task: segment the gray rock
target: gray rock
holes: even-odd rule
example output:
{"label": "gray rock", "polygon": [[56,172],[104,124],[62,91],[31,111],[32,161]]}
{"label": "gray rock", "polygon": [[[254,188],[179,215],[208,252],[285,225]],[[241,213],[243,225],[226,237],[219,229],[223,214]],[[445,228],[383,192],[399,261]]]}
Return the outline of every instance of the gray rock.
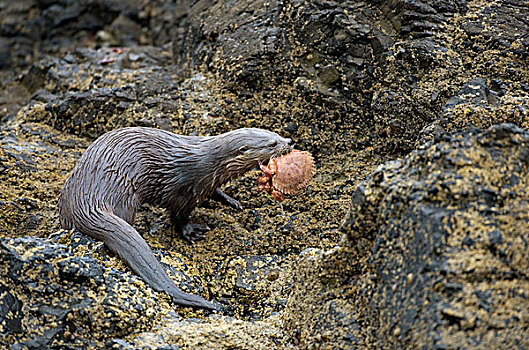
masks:
{"label": "gray rock", "polygon": [[[529,283],[524,273],[529,268],[525,241],[529,241],[528,231],[523,228],[528,225],[529,195],[526,182],[529,160],[529,132],[508,124],[501,124],[482,132],[476,130],[439,136],[436,142],[426,145],[400,161],[387,163],[379,167],[366,182],[358,186],[352,200],[351,209],[341,229],[347,234],[340,246],[334,250],[301,258],[294,283],[296,289],[292,295],[284,315],[287,327],[300,346],[317,343],[335,348],[348,348],[354,344],[371,344],[378,348],[526,348],[529,344],[525,335],[529,330],[526,314],[529,307]],[[362,320],[361,328],[352,328],[344,319]],[[332,304],[343,316],[337,319],[329,310]],[[342,334],[353,334],[353,338],[343,338]]]}
{"label": "gray rock", "polygon": [[[101,347],[113,338],[118,338],[133,331],[149,330],[153,321],[152,314],[159,311],[159,306],[154,293],[150,288],[140,288],[139,278],[129,272],[118,271],[104,266],[86,251],[97,252],[102,255],[108,255],[108,251],[102,251],[102,244],[75,232],[68,246],[45,239],[33,237],[9,238],[0,238],[0,263],[3,267],[0,283],[0,343],[8,344],[13,348],[28,349],[67,347]],[[193,289],[196,281],[187,276],[181,271],[170,271],[180,275],[181,286]],[[64,232],[54,237],[54,241],[69,241],[68,233]]]}

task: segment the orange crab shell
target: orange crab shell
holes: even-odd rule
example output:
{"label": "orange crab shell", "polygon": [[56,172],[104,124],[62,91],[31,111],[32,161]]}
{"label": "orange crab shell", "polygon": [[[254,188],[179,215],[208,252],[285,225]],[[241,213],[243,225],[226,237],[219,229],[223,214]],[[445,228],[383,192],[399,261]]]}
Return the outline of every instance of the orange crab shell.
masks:
{"label": "orange crab shell", "polygon": [[272,174],[272,189],[276,189],[285,194],[293,194],[307,186],[315,172],[314,161],[310,153],[303,151],[293,150],[292,152],[276,158],[271,159],[267,168]]}

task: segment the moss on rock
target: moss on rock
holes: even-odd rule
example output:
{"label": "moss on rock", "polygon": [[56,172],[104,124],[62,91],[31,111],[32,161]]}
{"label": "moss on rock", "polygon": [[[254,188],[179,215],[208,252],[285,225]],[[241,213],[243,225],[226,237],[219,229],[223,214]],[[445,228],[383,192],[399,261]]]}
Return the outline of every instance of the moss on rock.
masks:
{"label": "moss on rock", "polygon": [[370,345],[379,348],[506,348],[527,347],[529,296],[526,291],[529,286],[526,274],[528,267],[527,233],[529,196],[527,180],[529,160],[529,133],[512,125],[497,125],[484,132],[472,131],[442,136],[435,142],[420,148],[401,160],[383,164],[354,192],[349,213],[341,229],[347,234],[340,246],[331,251],[302,256],[294,275],[294,289],[284,314],[287,331],[302,347],[345,348]]}

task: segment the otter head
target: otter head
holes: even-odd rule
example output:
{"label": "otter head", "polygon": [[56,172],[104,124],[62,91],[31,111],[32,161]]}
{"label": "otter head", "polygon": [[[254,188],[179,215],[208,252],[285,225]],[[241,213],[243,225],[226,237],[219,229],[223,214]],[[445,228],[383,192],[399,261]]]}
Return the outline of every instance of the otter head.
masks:
{"label": "otter head", "polygon": [[223,162],[230,175],[231,178],[238,177],[251,170],[258,167],[259,162],[266,163],[272,158],[288,153],[292,150],[292,139],[284,138],[273,132],[261,129],[253,128],[242,128],[220,135],[224,141],[223,144],[226,157]]}

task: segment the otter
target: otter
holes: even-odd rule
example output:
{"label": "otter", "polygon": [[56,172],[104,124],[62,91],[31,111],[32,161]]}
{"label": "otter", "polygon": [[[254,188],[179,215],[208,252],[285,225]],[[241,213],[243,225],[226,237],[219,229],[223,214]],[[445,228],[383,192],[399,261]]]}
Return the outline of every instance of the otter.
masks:
{"label": "otter", "polygon": [[166,208],[176,231],[191,243],[204,238],[207,227],[189,222],[189,214],[208,197],[239,209],[243,208],[239,202],[221,191],[219,187],[266,162],[271,158],[290,152],[292,148],[290,139],[284,138],[273,132],[255,128],[242,128],[215,136],[185,136],[158,129],[143,127],[128,127],[111,131],[101,136],[87,148],[61,190],[58,206],[61,226],[65,229],[74,229],[103,242],[155,290],[166,292],[176,304],[198,308],[215,309],[213,304],[198,296],[185,293],[174,284],[143,238],[132,226],[136,212],[141,204],[146,203]]}

